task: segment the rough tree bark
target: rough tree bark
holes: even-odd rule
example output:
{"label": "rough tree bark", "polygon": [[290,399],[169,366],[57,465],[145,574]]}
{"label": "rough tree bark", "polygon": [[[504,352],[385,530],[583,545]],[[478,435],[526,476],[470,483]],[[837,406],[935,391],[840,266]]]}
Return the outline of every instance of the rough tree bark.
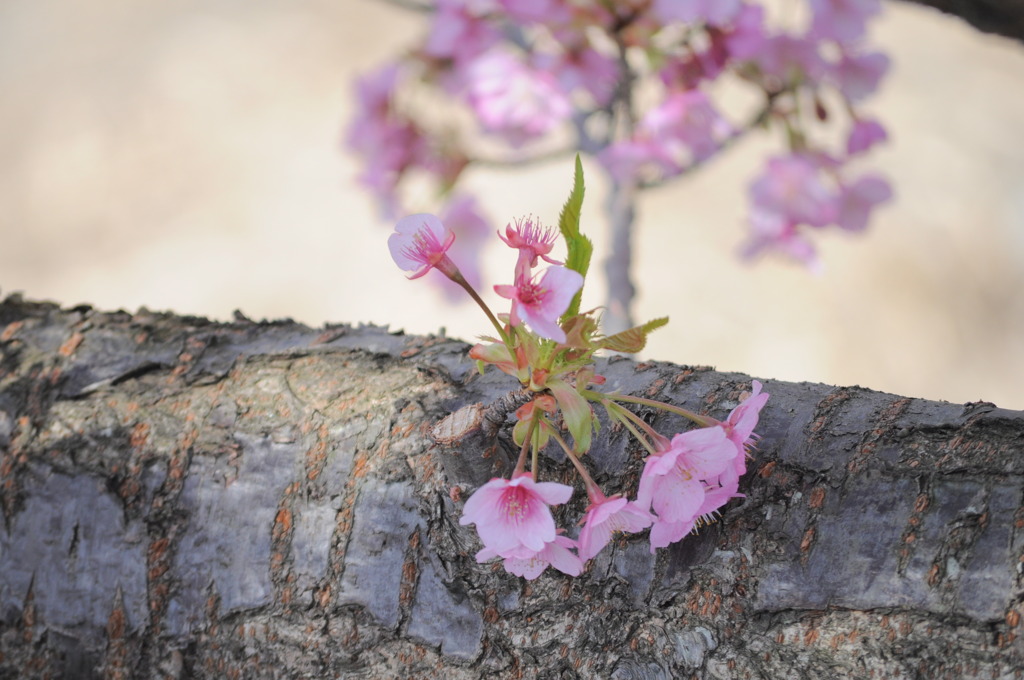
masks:
{"label": "rough tree bark", "polygon": [[1024,41],[1024,0],[908,0],[917,4],[927,5],[963,19],[976,29]]}
{"label": "rough tree bark", "polygon": [[[478,547],[473,529],[457,525],[463,499],[489,470],[434,440],[432,429],[447,414],[466,405],[499,403],[515,385],[496,371],[477,376],[462,343],[441,337],[411,337],[374,327],[331,326],[315,330],[291,322],[222,324],[173,315],[68,309],[10,298],[0,306],[0,508],[0,678],[652,678],[1020,678],[1024,655],[1020,628],[1024,541],[1024,414],[981,403],[954,405],[848,388],[764,381],[771,396],[758,429],[764,435],[741,501],[728,505],[719,523],[652,557],[642,535],[619,540],[576,579],[549,572],[530,584],[471,558]],[[735,405],[750,382],[745,375],[619,358],[600,366],[611,388],[657,397],[720,417]],[[635,484],[642,456],[620,431],[603,428],[588,462],[611,490]],[[486,464],[500,469],[509,428],[501,427]],[[684,427],[673,418],[644,412],[667,432]],[[552,460],[550,477],[573,479],[567,464]],[[580,515],[582,497],[561,512],[563,524]],[[437,433],[445,443],[460,426],[449,423]]]}

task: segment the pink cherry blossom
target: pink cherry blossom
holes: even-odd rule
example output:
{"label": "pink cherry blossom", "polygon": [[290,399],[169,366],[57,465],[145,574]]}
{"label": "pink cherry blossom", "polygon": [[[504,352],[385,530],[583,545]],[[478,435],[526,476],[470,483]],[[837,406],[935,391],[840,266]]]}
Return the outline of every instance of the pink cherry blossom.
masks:
{"label": "pink cherry blossom", "polygon": [[830,76],[840,91],[852,102],[859,102],[866,98],[876,90],[882,78],[888,69],[891,61],[884,53],[876,52],[859,55],[852,55],[844,53],[837,64],[832,67]]}
{"label": "pink cherry blossom", "polygon": [[[556,535],[553,541],[545,543],[541,549],[536,551],[524,550],[512,551],[504,559],[504,567],[508,572],[529,580],[534,580],[549,566],[571,576],[578,576],[583,570],[583,560],[570,551],[577,547],[576,542],[562,535]],[[482,563],[501,555],[495,550],[485,547],[474,556],[478,562]]]}
{"label": "pink cherry blossom", "polygon": [[581,89],[589,92],[598,106],[603,106],[610,100],[620,76],[618,62],[611,57],[598,51],[587,45],[564,50],[556,54],[538,54],[535,64],[538,69],[552,73],[557,80],[562,91],[573,92]]}
{"label": "pink cherry blossom", "polygon": [[855,122],[848,138],[846,150],[848,155],[854,155],[862,153],[870,149],[879,143],[886,141],[888,137],[886,131],[877,121],[868,119],[860,119]]}
{"label": "pink cherry blossom", "polygon": [[572,16],[568,3],[564,0],[498,0],[508,17],[519,24],[541,23],[550,28],[567,23]]}
{"label": "pink cherry blossom", "polygon": [[499,296],[512,300],[510,321],[513,326],[525,323],[540,336],[561,343],[566,342],[566,335],[558,324],[558,319],[567,309],[573,297],[582,288],[584,281],[582,276],[577,272],[562,266],[551,266],[538,278],[517,277],[515,285],[500,285],[493,287]]}
{"label": "pink cherry blossom", "polygon": [[826,73],[826,63],[820,54],[818,42],[809,38],[783,34],[765,38],[760,45],[760,49],[753,59],[760,67],[764,74],[777,82],[769,82],[769,87],[780,88],[787,85],[807,81],[816,82]]}
{"label": "pink cherry blossom", "polygon": [[561,88],[553,75],[543,70],[531,68],[515,55],[503,49],[495,48],[475,59],[465,71],[468,100],[484,130],[503,136],[512,146],[519,146],[532,139],[542,136],[570,117],[572,109],[568,96]]}
{"label": "pink cherry blossom", "polygon": [[813,245],[800,230],[796,222],[784,216],[763,209],[755,204],[747,221],[751,228],[747,240],[740,250],[741,256],[745,259],[751,259],[766,251],[780,252],[802,263],[810,270],[821,272],[821,265]]}
{"label": "pink cherry blossom", "polygon": [[731,58],[737,60],[751,60],[763,50],[766,38],[764,30],[764,8],[759,5],[745,5],[735,19],[732,27],[727,30],[724,35],[724,42]]}
{"label": "pink cherry blossom", "polygon": [[460,0],[438,0],[432,24],[423,51],[427,56],[443,59],[451,59],[456,66],[467,64],[500,40],[502,33],[483,16],[488,8],[477,3]]}
{"label": "pink cherry blossom", "polygon": [[395,232],[389,237],[388,246],[392,256],[398,267],[410,273],[407,278],[414,279],[424,276],[431,268],[437,268],[451,279],[458,274],[458,270],[446,254],[456,237],[435,215],[423,213],[403,217],[396,225]]}
{"label": "pink cherry blossom", "polygon": [[516,278],[529,277],[531,268],[537,266],[539,259],[543,258],[548,263],[558,265],[562,263],[547,256],[552,250],[557,239],[557,233],[550,228],[544,228],[539,221],[535,223],[531,217],[517,219],[514,227],[510,222],[506,227],[504,236],[498,231],[498,237],[510,247],[519,250],[519,257],[516,267]]}
{"label": "pink cherry blossom", "polygon": [[606,498],[602,498],[588,507],[579,536],[578,551],[580,559],[585,562],[600,552],[617,532],[634,533],[651,526],[653,519],[649,512],[643,510],[627,499],[617,495]]}
{"label": "pink cherry blossom", "polygon": [[750,189],[751,201],[758,210],[784,218],[795,223],[805,223],[814,226],[824,226],[835,220],[837,210],[835,193],[824,183],[822,175],[822,160],[815,156],[804,154],[770,158],[764,173],[753,182]]}
{"label": "pink cherry blossom", "polygon": [[839,213],[837,219],[839,226],[850,231],[861,231],[865,229],[871,212],[875,206],[892,199],[892,191],[888,182],[883,178],[877,175],[865,175],[854,182],[842,185],[839,201]]}
{"label": "pink cherry blossom", "polygon": [[508,480],[497,478],[491,480],[478,489],[466,502],[460,525],[475,524],[483,546],[496,555],[504,557],[521,557],[531,552],[538,552],[544,549],[546,544],[555,541],[556,530],[549,506],[567,502],[572,495],[572,487],[552,482],[534,482],[530,474],[521,473]]}
{"label": "pink cherry blossom", "polygon": [[732,475],[726,475],[725,480],[720,480],[724,484],[738,478],[746,472],[746,459],[748,451],[753,448],[757,436],[753,431],[758,422],[760,412],[769,398],[769,394],[761,392],[762,385],[759,381],[753,380],[751,393],[743,402],[733,409],[728,417],[720,426],[728,439],[736,448],[737,454],[733,460]]}
{"label": "pink cherry blossom", "polygon": [[646,113],[641,119],[632,138],[612,145],[599,155],[599,160],[619,180],[634,177],[645,168],[653,170],[661,177],[671,176],[681,171],[687,163],[708,158],[717,151],[722,140],[731,133],[732,128],[715,109],[705,94],[699,90],[688,90],[669,93],[663,101]]}
{"label": "pink cherry blossom", "polygon": [[673,448],[658,455],[648,456],[639,484],[636,505],[643,510],[653,510],[657,517],[656,522],[684,522],[696,517],[704,499],[704,486],[695,473],[684,466],[679,459],[680,449]]}
{"label": "pink cherry blossom", "polygon": [[818,39],[832,39],[845,43],[859,40],[865,33],[866,23],[869,18],[881,11],[881,3],[877,0],[809,0],[813,15],[811,34]]}
{"label": "pink cherry blossom", "polygon": [[406,170],[423,162],[428,156],[427,144],[416,125],[396,110],[392,100],[400,79],[400,71],[397,65],[388,64],[359,79],[356,84],[357,113],[349,127],[346,140],[349,147],[365,159],[366,164],[359,178],[360,182],[371,189],[380,200],[383,212],[390,217],[398,210],[396,187]]}
{"label": "pink cherry blossom", "polygon": [[694,23],[700,22],[716,26],[725,25],[733,21],[742,7],[742,0],[654,0],[651,10],[652,14],[662,23],[671,23],[675,22]]}

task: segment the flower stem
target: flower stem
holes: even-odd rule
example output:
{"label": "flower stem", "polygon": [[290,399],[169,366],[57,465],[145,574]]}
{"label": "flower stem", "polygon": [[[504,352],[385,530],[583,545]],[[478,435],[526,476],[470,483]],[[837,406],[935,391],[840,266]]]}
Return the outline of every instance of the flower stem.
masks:
{"label": "flower stem", "polygon": [[[614,417],[626,427],[630,432],[647,450],[652,455],[658,455],[658,451],[647,438],[640,433],[634,424],[630,422],[631,418],[637,419],[639,418],[626,409],[611,402],[606,402],[603,404],[608,411],[610,416]],[[652,431],[647,431],[649,437]],[[644,427],[649,429],[645,422]]]}
{"label": "flower stem", "polygon": [[[532,417],[528,426],[527,432],[523,442],[518,460],[515,468],[513,474],[515,476],[524,472],[527,452],[532,445],[533,435],[536,429],[538,422],[538,417]],[[534,452],[533,466],[532,471],[533,471],[534,481],[536,481],[536,452]]]}
{"label": "flower stem", "polygon": [[708,416],[700,415],[686,409],[662,402],[634,396],[610,393],[602,393],[589,390],[584,390],[583,396],[591,400],[600,401],[605,399],[649,406],[680,415],[703,427],[714,426],[720,422]]}
{"label": "flower stem", "polygon": [[506,333],[504,328],[480,296],[464,277],[460,275],[456,278],[451,279],[463,288],[483,311],[497,331],[503,343],[509,348],[510,352],[514,349],[510,338]]}
{"label": "flower stem", "polygon": [[559,445],[582,478],[587,491],[588,497],[592,502],[598,502],[604,498],[603,494],[580,461],[578,457],[567,444],[554,428],[549,428],[549,434]]}

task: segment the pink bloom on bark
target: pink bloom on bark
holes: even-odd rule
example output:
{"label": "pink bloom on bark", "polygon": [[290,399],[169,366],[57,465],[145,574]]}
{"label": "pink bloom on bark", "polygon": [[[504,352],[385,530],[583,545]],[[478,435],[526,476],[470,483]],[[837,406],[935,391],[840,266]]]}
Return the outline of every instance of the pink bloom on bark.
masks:
{"label": "pink bloom on bark", "polygon": [[529,67],[514,55],[501,49],[493,49],[471,62],[465,73],[468,90],[468,100],[485,131],[502,135],[510,144],[517,146],[543,135],[570,117],[572,109],[568,96],[561,88],[553,75],[542,70]]}
{"label": "pink bloom on bark", "polygon": [[525,323],[540,336],[561,343],[566,342],[566,335],[558,324],[559,317],[564,314],[576,293],[582,288],[584,281],[582,276],[577,272],[562,266],[551,266],[545,270],[540,278],[517,277],[515,285],[498,285],[494,287],[497,294],[512,301],[510,321],[513,326]]}
{"label": "pink bloom on bark", "polygon": [[[570,551],[577,546],[573,540],[561,535],[556,535],[555,539],[547,543],[538,551],[517,551],[511,556],[504,557],[504,567],[508,572],[529,580],[535,580],[549,565],[571,576],[578,576],[583,570],[583,561]],[[477,561],[481,563],[500,556],[498,552],[486,547],[476,554]]]}
{"label": "pink bloom on bark", "polygon": [[871,213],[875,206],[890,200],[893,194],[889,183],[881,177],[876,175],[867,175],[850,184],[843,185],[839,199],[839,213],[837,219],[839,226],[850,231],[861,231],[865,229]]}
{"label": "pink bloom on bark", "polygon": [[489,551],[483,560],[478,554],[478,562],[496,555],[504,557],[521,557],[544,550],[546,544],[556,541],[556,530],[549,506],[567,502],[572,495],[572,487],[552,482],[534,482],[530,474],[522,473],[509,480],[497,478],[491,480],[478,489],[466,502],[460,525],[475,524],[481,540]]}
{"label": "pink bloom on bark", "polygon": [[638,507],[632,502],[620,496],[616,495],[591,504],[586,511],[578,542],[579,558],[585,562],[595,556],[608,544],[615,533],[634,533],[651,526],[653,519],[650,513]]}
{"label": "pink bloom on bark", "polygon": [[389,237],[388,244],[393,259],[402,270],[409,272],[408,278],[415,279],[423,276],[431,269],[436,267],[450,278],[459,271],[446,254],[456,237],[435,215],[423,213],[403,217],[396,225],[395,232]]}
{"label": "pink bloom on bark", "polygon": [[854,155],[862,153],[870,149],[877,144],[887,140],[887,134],[885,129],[875,120],[863,119],[855,122],[848,138],[847,145],[847,155]]}
{"label": "pink bloom on bark", "polygon": [[753,431],[759,421],[759,413],[769,398],[769,394],[761,392],[762,385],[759,381],[753,380],[751,393],[743,402],[733,409],[728,418],[719,425],[731,443],[736,447],[737,453],[730,470],[728,474],[723,475],[725,479],[719,481],[724,484],[732,482],[745,473],[747,452],[754,447],[755,441],[757,436]]}

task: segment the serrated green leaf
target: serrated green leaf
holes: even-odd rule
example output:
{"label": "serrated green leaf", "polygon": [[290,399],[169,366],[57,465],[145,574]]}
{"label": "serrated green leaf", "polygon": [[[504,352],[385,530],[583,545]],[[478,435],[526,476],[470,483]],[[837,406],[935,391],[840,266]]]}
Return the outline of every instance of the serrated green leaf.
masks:
{"label": "serrated green leaf", "polygon": [[[559,217],[559,230],[566,242],[567,248],[566,267],[578,272],[585,278],[588,271],[593,249],[592,241],[580,232],[580,218],[585,190],[582,166],[580,157],[577,153],[575,164],[574,185],[569,197],[563,207]],[[573,298],[562,319],[568,319],[578,313],[582,294],[582,288]]]}
{"label": "serrated green leaf", "polygon": [[604,338],[597,342],[598,348],[627,353],[633,353],[641,351],[646,344],[647,334],[667,324],[669,320],[668,317],[662,317]]}

